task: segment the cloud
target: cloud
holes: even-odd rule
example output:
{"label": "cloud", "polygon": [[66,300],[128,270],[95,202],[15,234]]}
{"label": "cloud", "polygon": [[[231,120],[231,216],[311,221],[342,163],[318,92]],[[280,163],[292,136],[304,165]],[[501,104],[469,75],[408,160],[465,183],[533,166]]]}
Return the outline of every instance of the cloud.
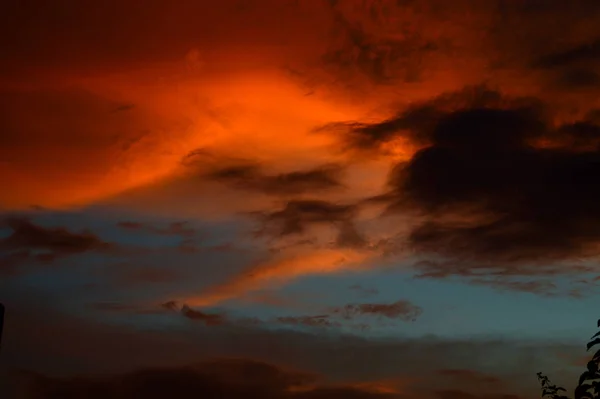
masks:
{"label": "cloud", "polygon": [[220,326],[228,324],[232,322],[226,315],[219,313],[210,313],[190,308],[187,304],[179,305],[177,301],[168,301],[160,305],[161,308],[171,311],[178,312],[186,318],[191,320],[201,322],[207,326]]}
{"label": "cloud", "polygon": [[[598,254],[600,212],[596,204],[600,198],[600,190],[595,182],[600,175],[600,153],[597,136],[600,127],[588,119],[555,125],[549,121],[547,110],[535,99],[506,97],[494,91],[465,90],[440,97],[402,113],[394,121],[402,124],[410,133],[391,129],[389,134],[405,134],[424,145],[407,162],[399,163],[389,176],[391,190],[384,199],[390,200],[390,212],[412,212],[418,222],[409,235],[408,242],[417,255],[436,256],[468,262],[505,262],[548,261],[578,257],[592,257]],[[436,117],[431,118],[417,118],[420,109]],[[459,100],[453,105],[449,99]]]}
{"label": "cloud", "polygon": [[458,389],[454,390],[438,390],[436,393],[436,397],[439,399],[520,399],[521,396],[513,394],[475,394],[461,390]]}
{"label": "cloud", "polygon": [[[438,50],[438,44],[431,39],[416,31],[406,31],[404,36],[384,35],[371,25],[375,21],[382,23],[387,22],[385,13],[392,9],[395,16],[403,19],[410,13],[398,14],[399,8],[392,7],[380,4],[355,4],[351,7],[345,7],[343,2],[331,1],[331,10],[334,20],[333,28],[337,37],[329,48],[322,56],[323,65],[334,73],[342,74],[346,76],[358,75],[375,84],[389,84],[399,81],[415,82],[419,80],[422,69],[421,60],[430,53]],[[356,18],[362,12],[372,18]]]}
{"label": "cloud", "polygon": [[188,225],[188,222],[183,221],[173,222],[166,227],[163,228],[150,225],[139,222],[131,221],[122,221],[117,223],[117,226],[125,230],[138,231],[144,231],[160,235],[169,235],[180,236],[184,238],[190,238],[196,236],[196,230]]}
{"label": "cloud", "polygon": [[[152,325],[146,325],[149,315],[130,315],[145,322],[123,325],[103,321],[103,313],[68,315],[47,306],[49,298],[32,298],[29,306],[23,306],[23,299],[11,300],[5,290],[3,300],[7,308],[7,323],[3,340],[3,357],[11,367],[42,372],[51,375],[101,375],[120,373],[156,365],[178,368],[183,364],[196,363],[214,357],[242,357],[314,372],[334,381],[350,382],[353,386],[358,382],[377,381],[394,376],[419,379],[424,376],[437,377],[437,370],[444,369],[477,370],[482,373],[502,377],[502,384],[508,392],[524,392],[536,395],[539,387],[531,383],[531,370],[544,369],[550,374],[561,372],[566,382],[576,381],[581,369],[554,357],[557,351],[576,356],[581,352],[581,345],[563,344],[554,340],[510,340],[469,337],[445,340],[433,335],[409,339],[400,335],[383,339],[361,337],[336,330],[319,335],[320,329],[308,328],[303,332],[295,328],[276,329],[266,328],[265,324],[237,324],[205,328],[202,323],[164,323],[166,319],[151,319]],[[438,378],[425,378],[427,389],[448,389],[448,382]],[[464,385],[457,384],[456,389],[466,389]],[[157,320],[164,328],[155,328]]]}
{"label": "cloud", "polygon": [[[389,145],[397,142],[402,148],[402,153],[409,157],[421,148],[431,143],[433,132],[439,122],[446,114],[456,110],[471,107],[501,107],[506,103],[501,94],[484,85],[471,85],[456,91],[442,93],[425,101],[410,105],[400,112],[380,121],[366,122],[349,121],[345,122],[334,122],[315,128],[319,132],[331,133],[339,137],[347,150],[353,150],[386,152],[390,150]],[[540,102],[533,99],[520,99],[520,101],[532,107],[536,106]]]}
{"label": "cloud", "polygon": [[[161,150],[157,149],[156,135],[164,128],[179,137],[186,128],[178,126],[177,117],[169,116],[159,116],[145,104],[125,112],[113,112],[120,104],[120,97],[101,93],[88,87],[73,84],[68,87],[52,85],[35,85],[31,89],[7,88],[0,81],[0,128],[4,132],[0,141],[0,155],[4,161],[0,167],[0,179],[12,187],[1,197],[0,206],[11,209],[18,208],[23,209],[35,204],[51,208],[80,205],[91,200],[112,195],[164,175],[166,169],[165,160],[171,158],[169,154],[161,153],[169,143],[161,143]],[[152,172],[147,169],[147,159],[152,157],[154,166]]]}
{"label": "cloud", "polygon": [[452,378],[457,380],[463,383],[471,384],[475,383],[490,384],[496,384],[501,383],[501,379],[497,377],[492,375],[488,375],[474,370],[456,369],[445,369],[437,371],[440,375]]}
{"label": "cloud", "polygon": [[183,298],[179,300],[192,306],[210,306],[242,295],[252,291],[268,287],[272,285],[279,285],[297,277],[314,274],[327,274],[339,271],[362,267],[364,261],[374,255],[364,251],[349,249],[316,249],[309,251],[288,251],[281,255],[260,263],[255,266],[223,283],[211,287],[199,295]]}
{"label": "cloud", "polygon": [[338,176],[341,171],[341,167],[337,165],[325,165],[311,169],[270,175],[263,172],[258,164],[251,163],[247,164],[224,167],[207,173],[206,178],[212,180],[224,183],[238,189],[258,192],[270,195],[286,196],[323,191],[342,187],[338,180]]}
{"label": "cloud", "polygon": [[357,207],[352,204],[339,204],[321,200],[316,200],[304,199],[302,200],[291,200],[284,204],[283,209],[258,213],[256,216],[263,226],[261,233],[271,235],[276,237],[304,233],[307,228],[313,225],[341,225],[340,235],[342,235],[341,242],[349,240],[344,236],[352,236],[352,231],[344,231],[344,228],[348,229],[351,222],[357,211]]}
{"label": "cloud", "polygon": [[415,321],[417,317],[421,315],[423,309],[405,300],[401,300],[390,304],[364,303],[365,304],[349,304],[342,307],[333,309],[333,313],[341,315],[344,319],[350,319],[362,315],[366,315],[379,316],[391,319],[398,319],[408,321]]}
{"label": "cloud", "polygon": [[497,279],[473,279],[469,281],[474,284],[489,286],[498,290],[505,290],[527,292],[539,295],[553,296],[558,294],[560,292],[556,284],[551,281],[546,280],[524,281],[512,281],[504,279]]}
{"label": "cloud", "polygon": [[590,69],[578,68],[576,69],[571,69],[560,73],[557,82],[560,86],[571,89],[585,89],[596,90],[600,84],[600,74]]}
{"label": "cloud", "polygon": [[343,222],[339,226],[339,232],[336,240],[336,244],[338,247],[361,248],[367,246],[368,242],[364,235],[359,232],[356,227],[355,224],[350,221]]}
{"label": "cloud", "polygon": [[63,227],[46,227],[35,224],[26,218],[14,217],[9,217],[4,220],[4,224],[11,230],[10,235],[0,240],[0,247],[8,254],[4,261],[10,266],[23,261],[32,259],[43,262],[51,262],[59,258],[90,252],[102,252],[115,248],[115,245],[104,241],[90,231],[72,232]]}
{"label": "cloud", "polygon": [[334,399],[343,398],[372,399],[399,398],[392,394],[384,394],[364,388],[349,386],[330,386],[314,374],[286,369],[267,363],[251,360],[233,359],[218,359],[184,367],[142,369],[123,374],[100,377],[96,376],[82,376],[70,379],[45,376],[37,373],[22,372],[14,375],[20,379],[20,392],[33,399],[49,397],[59,395],[63,397],[80,397],[94,391],[107,399],[127,397],[162,398],[169,396],[180,398],[213,397],[225,397],[233,399],[250,397],[280,399]]}
{"label": "cloud", "polygon": [[[422,308],[412,304],[408,301],[399,301],[389,304],[366,303],[362,304],[349,304],[345,306],[325,309],[323,314],[284,316],[279,316],[271,319],[245,318],[231,318],[222,313],[211,313],[190,308],[186,303],[180,308],[177,301],[169,301],[161,305],[162,308],[181,313],[184,317],[194,320],[200,321],[209,326],[224,325],[246,325],[250,323],[254,325],[278,324],[303,327],[311,327],[340,328],[346,326],[362,329],[370,328],[369,323],[347,324],[343,322],[352,321],[362,316],[377,316],[389,319],[398,319],[406,321],[414,321],[422,312]],[[206,300],[199,302],[200,298],[191,299],[202,306],[207,306],[213,303]],[[276,305],[280,305],[279,301]]]}
{"label": "cloud", "polygon": [[183,316],[189,319],[203,322],[205,325],[210,326],[221,325],[225,324],[227,320],[223,315],[217,314],[212,314],[192,309],[186,305],[182,305],[181,312]]}
{"label": "cloud", "polygon": [[[397,319],[407,321],[415,321],[418,316],[420,316],[423,310],[419,307],[405,300],[401,300],[391,304],[375,303],[349,304],[342,307],[337,307],[327,310],[331,314],[327,314],[304,316],[292,316],[278,317],[275,322],[288,325],[312,327],[332,327],[339,328],[345,325],[341,322],[354,320],[362,316],[377,316],[389,319]],[[360,329],[366,329],[372,326],[367,323],[360,323],[348,326]]]}
{"label": "cloud", "polygon": [[292,325],[298,325],[312,327],[340,327],[341,323],[331,320],[329,315],[317,315],[315,316],[294,316],[278,317],[276,320],[278,323]]}
{"label": "cloud", "polygon": [[[414,266],[417,272],[413,278],[420,278],[441,279],[455,277],[460,277],[462,282],[470,284],[489,287],[500,292],[523,292],[547,297],[568,296],[579,298],[595,293],[596,287],[594,280],[582,279],[580,275],[595,274],[595,266],[575,263],[539,264],[534,265],[523,263],[492,263],[488,262],[476,263],[453,261],[419,261]],[[555,278],[561,276],[562,284],[558,284]]]}
{"label": "cloud", "polygon": [[549,54],[539,58],[535,64],[539,67],[544,68],[552,68],[568,66],[577,63],[588,63],[596,61],[600,61],[600,40],[598,39],[587,43],[578,45],[574,47],[551,54]]}

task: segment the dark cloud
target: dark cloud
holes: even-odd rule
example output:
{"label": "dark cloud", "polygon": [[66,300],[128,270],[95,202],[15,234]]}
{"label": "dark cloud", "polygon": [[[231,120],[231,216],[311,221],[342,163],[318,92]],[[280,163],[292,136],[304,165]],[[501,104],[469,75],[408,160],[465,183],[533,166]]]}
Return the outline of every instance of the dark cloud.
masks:
{"label": "dark cloud", "polygon": [[364,235],[359,232],[356,227],[355,224],[350,221],[347,221],[339,224],[339,230],[338,235],[336,241],[336,246],[341,247],[360,248],[365,247],[368,243]]}
{"label": "dark cloud", "polygon": [[339,175],[341,171],[341,167],[337,165],[325,165],[307,170],[270,175],[263,172],[259,165],[252,163],[238,165],[220,168],[211,172],[206,175],[208,179],[221,182],[232,186],[236,188],[251,191],[261,192],[270,195],[291,195],[305,193],[309,193],[343,187],[338,180]]}
{"label": "dark cloud", "polygon": [[[516,264],[510,263],[490,265],[484,262],[476,263],[453,261],[421,261],[415,264],[416,273],[415,278],[431,278],[436,279],[454,277],[460,277],[462,281],[470,284],[487,286],[501,292],[524,292],[547,297],[568,296],[579,298],[594,293],[596,287],[593,281],[579,278],[578,275],[594,273],[594,267],[577,264],[565,265],[558,264],[550,265],[537,265],[533,267],[527,264]],[[558,285],[552,279],[559,274],[567,278],[564,285]]]}
{"label": "dark cloud", "polygon": [[600,84],[600,74],[592,70],[588,69],[579,68],[577,69],[572,69],[562,72],[556,82],[561,86],[567,88],[585,88],[596,89]]}
{"label": "dark cloud", "polygon": [[523,281],[519,281],[503,279],[483,279],[472,279],[470,283],[488,286],[501,291],[516,291],[533,293],[537,295],[554,296],[558,294],[559,292],[557,285],[551,281],[545,280]]}
{"label": "dark cloud", "polygon": [[399,394],[378,392],[372,392],[351,387],[334,387],[332,388],[317,388],[302,392],[295,393],[291,398],[304,399],[398,399],[405,397]]}
{"label": "dark cloud", "polygon": [[145,226],[143,223],[130,221],[123,221],[117,223],[117,226],[124,229],[132,230],[136,230],[144,228]]}
{"label": "dark cloud", "polygon": [[128,397],[145,398],[162,398],[166,397],[189,398],[203,397],[210,398],[224,397],[231,398],[243,398],[252,397],[273,398],[286,397],[286,390],[297,385],[304,385],[313,379],[306,374],[285,372],[274,366],[258,362],[239,360],[226,360],[209,362],[195,366],[175,368],[151,368],[108,377],[82,377],[71,379],[61,379],[32,374],[21,375],[23,379],[27,379],[27,398],[45,398],[54,397],[73,398],[91,395],[100,398],[124,398]]}
{"label": "dark cloud", "polygon": [[460,380],[458,381],[471,384],[475,383],[496,384],[501,383],[501,379],[495,376],[479,372],[479,371],[463,369],[444,369],[437,372],[442,376],[449,377],[453,379]]}
{"label": "dark cloud", "polygon": [[164,308],[173,311],[177,311],[178,307],[178,305],[176,301],[168,301],[160,305]]}
{"label": "dark cloud", "polygon": [[516,395],[512,394],[475,394],[471,393],[461,390],[439,390],[435,392],[437,398],[442,399],[521,399],[521,396]]}
{"label": "dark cloud", "polygon": [[408,321],[415,321],[417,317],[419,317],[423,311],[422,307],[417,306],[406,300],[402,300],[389,304],[363,303],[365,304],[349,304],[342,307],[333,309],[333,313],[341,315],[343,318],[348,319],[363,315],[369,315],[380,316],[391,319],[398,319]]}
{"label": "dark cloud", "polygon": [[[160,305],[161,309],[178,313],[184,317],[195,322],[199,322],[210,327],[218,326],[239,327],[252,325],[252,326],[261,324],[263,322],[256,318],[232,318],[223,312],[209,312],[192,308],[186,304],[180,304],[175,301],[169,301]],[[151,313],[153,312],[158,313],[157,309],[147,311]]]}
{"label": "dark cloud", "polygon": [[[344,226],[351,222],[356,213],[357,207],[351,204],[337,204],[320,200],[310,200],[292,200],[286,203],[283,209],[271,212],[266,212],[258,215],[259,219],[263,224],[263,228],[262,232],[276,236],[282,236],[294,234],[301,234],[310,226],[316,224],[327,224],[339,226]],[[344,236],[340,241],[344,241]]]}
{"label": "dark cloud", "polygon": [[[390,118],[382,121],[370,123],[352,121],[348,122],[334,122],[317,128],[316,131],[334,133],[341,137],[346,149],[357,150],[381,150],[381,146],[397,138],[405,138],[417,146],[424,146],[430,144],[437,125],[447,114],[458,109],[477,107],[502,107],[506,102],[500,94],[484,85],[467,86],[457,92],[444,93],[426,102],[410,106],[405,110]],[[521,105],[533,111],[540,107],[539,101],[531,98],[524,98],[512,101],[517,105]]]}
{"label": "dark cloud", "polygon": [[257,359],[323,374],[337,381],[378,381],[394,376],[420,377],[424,375],[434,377],[427,380],[427,389],[448,387],[436,374],[439,369],[461,369],[478,370],[486,374],[507,373],[515,377],[502,382],[508,391],[538,394],[537,386],[530,383],[531,370],[547,369],[549,374],[563,373],[565,381],[576,381],[581,371],[579,367],[570,367],[562,362],[554,363],[556,351],[571,354],[580,354],[580,345],[565,345],[553,340],[493,340],[486,338],[442,339],[433,335],[412,339],[399,335],[385,339],[367,338],[332,331],[328,334],[316,334],[312,331],[302,332],[295,328],[274,330],[263,325],[204,328],[196,323],[191,323],[183,328],[160,328],[106,323],[99,317],[68,316],[45,305],[49,302],[47,297],[36,295],[26,307],[21,300],[10,300],[7,290],[3,290],[3,300],[7,309],[7,317],[3,340],[3,360],[11,367],[57,375],[123,373],[155,365],[174,367],[216,357],[240,357]]}
{"label": "dark cloud", "polygon": [[378,393],[352,387],[329,387],[321,383],[317,377],[310,373],[288,370],[263,362],[241,359],[219,359],[187,367],[159,368],[147,368],[123,374],[100,377],[96,376],[83,376],[76,378],[55,378],[33,373],[23,373],[17,374],[21,383],[20,393],[24,393],[30,399],[57,397],[65,398],[96,397],[105,399],[122,398],[163,398],[167,397],[186,398],[225,398],[304,399],[327,399],[350,398],[362,399],[393,398],[398,396]]}
{"label": "dark cloud", "polygon": [[538,59],[535,65],[542,68],[554,68],[567,66],[578,63],[587,63],[596,61],[600,61],[600,39],[598,39],[588,43],[582,44],[568,49],[543,56]]}
{"label": "dark cloud", "polygon": [[[279,317],[274,320],[277,323],[296,326],[313,327],[333,327],[338,328],[343,326],[343,321],[352,321],[358,317],[367,315],[409,321],[415,321],[418,316],[422,313],[422,308],[412,304],[407,301],[399,301],[389,304],[377,304],[373,303],[357,304],[350,304],[340,307],[329,309],[330,314],[303,316],[293,316]],[[372,327],[367,323],[360,323],[356,324],[349,324],[345,326],[363,330]]]}
{"label": "dark cloud", "polygon": [[196,230],[189,226],[188,222],[183,221],[173,222],[165,227],[158,227],[140,222],[130,221],[122,221],[116,224],[119,227],[128,230],[133,230],[149,232],[154,234],[163,235],[169,235],[180,236],[186,238],[190,238],[196,236]]}
{"label": "dark cloud", "polygon": [[286,317],[278,317],[276,320],[278,323],[292,325],[298,325],[312,327],[340,327],[341,323],[331,320],[330,316],[326,315],[318,315],[316,316],[308,316]]}
{"label": "dark cloud", "polygon": [[210,326],[224,325],[229,321],[224,315],[215,313],[208,313],[201,311],[193,309],[186,305],[183,305],[180,311],[183,316],[191,320],[203,322],[205,325]]}
{"label": "dark cloud", "polygon": [[[467,262],[451,261],[439,261],[426,260],[417,262],[414,266],[419,272],[415,277],[418,278],[444,278],[452,276],[468,277],[472,278],[495,277],[501,279],[515,275],[526,275],[531,277],[554,276],[565,273],[564,268],[559,265],[548,265],[531,268],[526,265],[505,263],[491,265],[483,262],[479,264]],[[572,264],[568,270],[575,276],[578,274],[594,273],[594,267],[577,264]]]}
{"label": "dark cloud", "polygon": [[[438,50],[439,44],[426,37],[419,30],[403,29],[403,35],[383,35],[375,29],[369,29],[366,24],[375,24],[380,26],[381,22],[387,20],[386,12],[389,12],[384,5],[376,3],[354,4],[354,9],[346,8],[344,2],[331,1],[331,11],[334,19],[333,28],[334,37],[331,45],[322,56],[322,61],[325,67],[340,75],[348,77],[354,74],[364,77],[376,84],[388,84],[399,81],[414,82],[420,80],[422,69],[422,61],[429,53]],[[361,18],[356,18],[357,13]]]}
{"label": "dark cloud", "polygon": [[1,262],[8,268],[27,260],[33,260],[48,263],[60,258],[72,255],[95,251],[105,251],[115,247],[110,243],[104,241],[90,231],[72,232],[63,227],[46,227],[38,225],[25,218],[10,217],[4,220],[4,225],[11,230],[10,235],[0,241],[0,247],[5,255]]}
{"label": "dark cloud", "polygon": [[[600,126],[587,119],[554,127],[541,103],[533,99],[508,98],[494,92],[465,90],[438,98],[411,109],[386,123],[402,123],[411,138],[425,144],[409,161],[396,166],[390,176],[391,191],[381,199],[391,201],[389,211],[413,211],[419,221],[408,237],[409,244],[419,255],[439,255],[465,261],[524,261],[562,259],[578,256],[597,256],[596,245],[600,239],[600,209],[596,205],[600,199],[600,155],[598,134]],[[393,128],[377,130],[382,125],[372,125],[378,139],[393,134],[406,134]],[[458,100],[453,108],[446,106],[453,97]],[[436,116],[432,118],[413,117],[422,113]]]}

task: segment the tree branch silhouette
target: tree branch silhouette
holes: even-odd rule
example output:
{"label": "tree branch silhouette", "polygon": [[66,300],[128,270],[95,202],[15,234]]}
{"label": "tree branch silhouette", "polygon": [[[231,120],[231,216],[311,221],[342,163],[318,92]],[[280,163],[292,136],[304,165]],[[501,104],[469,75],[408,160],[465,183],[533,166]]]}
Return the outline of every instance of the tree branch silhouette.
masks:
{"label": "tree branch silhouette", "polygon": [[[587,364],[587,370],[581,374],[577,386],[574,391],[574,399],[600,399],[600,374],[599,370],[600,364],[600,349],[598,349]],[[568,399],[570,398],[560,393],[567,391],[562,387],[558,386],[551,383],[548,377],[540,372],[537,372],[537,378],[540,383],[542,392],[541,397],[552,399]],[[600,343],[600,331],[597,331],[590,339],[586,346],[587,352]],[[600,328],[600,318],[597,322],[597,327]]]}

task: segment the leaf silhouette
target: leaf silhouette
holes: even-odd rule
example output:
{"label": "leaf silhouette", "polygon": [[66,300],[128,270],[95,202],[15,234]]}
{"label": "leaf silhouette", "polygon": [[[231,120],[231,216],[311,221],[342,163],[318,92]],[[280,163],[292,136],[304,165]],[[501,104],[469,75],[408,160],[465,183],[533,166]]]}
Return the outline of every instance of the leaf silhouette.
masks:
{"label": "leaf silhouette", "polygon": [[[575,388],[574,399],[600,399],[600,348],[594,354],[591,359],[586,365],[587,370],[580,375],[578,386]],[[561,391],[565,391],[565,389],[556,385],[552,385],[548,377],[540,372],[538,372],[537,377],[540,383],[542,390],[542,398],[555,399],[570,399],[566,396],[557,394]],[[600,331],[591,337],[586,346],[588,351],[593,347],[600,344]],[[600,329],[600,319],[598,319],[597,325]]]}
{"label": "leaf silhouette", "polygon": [[575,390],[575,399],[589,398],[593,399],[593,397],[590,393],[586,392],[591,388],[592,388],[592,385],[588,384],[578,386]]}
{"label": "leaf silhouette", "polygon": [[[579,386],[582,386],[583,382],[592,377],[592,374],[587,371],[586,371],[582,373],[579,379]],[[591,388],[591,385],[590,386]]]}
{"label": "leaf silhouette", "polygon": [[600,344],[600,338],[598,338],[594,340],[587,343],[587,350],[591,349],[594,346],[598,344]]}

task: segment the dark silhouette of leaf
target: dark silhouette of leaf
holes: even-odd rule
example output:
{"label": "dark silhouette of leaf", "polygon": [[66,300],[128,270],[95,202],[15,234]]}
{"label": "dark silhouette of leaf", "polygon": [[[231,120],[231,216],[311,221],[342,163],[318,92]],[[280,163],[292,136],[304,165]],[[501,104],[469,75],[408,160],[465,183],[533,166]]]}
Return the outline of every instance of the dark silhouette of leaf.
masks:
{"label": "dark silhouette of leaf", "polygon": [[597,327],[599,327],[600,329],[600,319],[598,319],[597,323]]}
{"label": "dark silhouette of leaf", "polygon": [[598,344],[600,344],[600,338],[598,338],[594,340],[587,343],[587,350],[591,349],[594,346]]}
{"label": "dark silhouette of leaf", "polygon": [[542,398],[547,397],[550,399],[570,399],[563,395],[559,395],[558,392],[566,390],[564,388],[551,383],[548,377],[544,375],[540,372],[538,372],[537,377],[542,387]]}
{"label": "dark silhouette of leaf", "polygon": [[588,384],[583,384],[585,385],[579,385],[575,390],[575,399],[579,399],[588,398],[593,399],[593,395],[587,392],[591,387],[592,389],[592,385]]}
{"label": "dark silhouette of leaf", "polygon": [[600,350],[599,350],[593,355],[592,359],[595,360],[600,360]]}
{"label": "dark silhouette of leaf", "polygon": [[592,375],[587,371],[586,371],[582,373],[579,379],[579,386],[582,386],[583,382],[592,377]]}
{"label": "dark silhouette of leaf", "polygon": [[[587,363],[587,368],[589,372],[589,373],[596,374],[598,370],[598,365],[592,360]],[[596,377],[595,374],[594,377]]]}
{"label": "dark silhouette of leaf", "polygon": [[597,332],[597,333],[593,335],[590,339],[594,339],[596,337],[600,336],[600,331]]}

